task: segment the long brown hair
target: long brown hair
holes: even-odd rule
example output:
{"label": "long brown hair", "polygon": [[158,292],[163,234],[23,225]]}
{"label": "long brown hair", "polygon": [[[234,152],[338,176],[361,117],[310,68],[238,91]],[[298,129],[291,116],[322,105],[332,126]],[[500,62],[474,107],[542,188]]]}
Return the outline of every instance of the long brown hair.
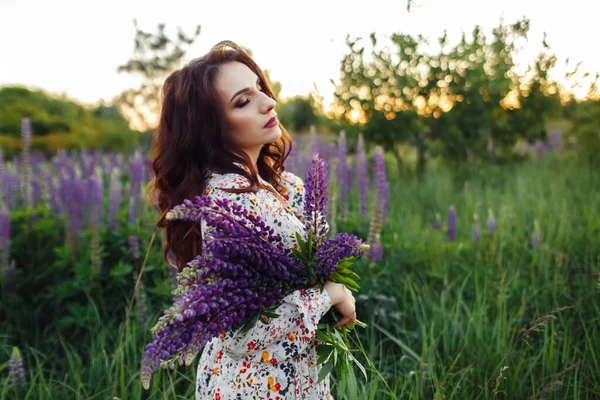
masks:
{"label": "long brown hair", "polygon": [[[263,91],[270,97],[277,100],[264,74],[253,59],[249,51],[230,41],[222,41],[215,45],[207,54],[190,62],[167,77],[162,88],[162,104],[159,124],[153,137],[151,152],[153,159],[152,165],[154,176],[148,185],[149,200],[161,213],[156,225],[160,229],[165,229],[164,257],[170,265],[175,258],[179,271],[201,252],[202,238],[199,226],[186,221],[168,221],[165,216],[170,209],[188,199],[202,195],[209,170],[221,173],[237,173],[247,178],[251,184],[245,191],[271,188],[260,183],[258,176],[275,187],[284,169],[284,163],[293,145],[290,137],[280,123],[282,134],[278,141],[263,145],[255,168],[246,154],[229,142],[224,134],[224,116],[214,84],[217,72],[222,64],[234,61],[241,62],[258,75]],[[235,162],[246,166],[249,172],[237,166]]]}

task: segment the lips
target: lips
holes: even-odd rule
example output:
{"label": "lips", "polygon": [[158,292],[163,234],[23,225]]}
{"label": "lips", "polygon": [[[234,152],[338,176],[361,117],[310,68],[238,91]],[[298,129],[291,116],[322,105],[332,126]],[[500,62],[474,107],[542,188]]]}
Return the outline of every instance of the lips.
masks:
{"label": "lips", "polygon": [[271,128],[277,125],[278,122],[276,117],[272,117],[264,126],[264,128]]}

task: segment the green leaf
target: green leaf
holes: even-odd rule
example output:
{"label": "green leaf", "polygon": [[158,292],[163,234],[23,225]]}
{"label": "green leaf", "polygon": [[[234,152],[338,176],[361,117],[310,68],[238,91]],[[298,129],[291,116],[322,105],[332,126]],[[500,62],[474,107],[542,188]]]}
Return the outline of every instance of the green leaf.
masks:
{"label": "green leaf", "polygon": [[357,292],[360,288],[360,286],[353,280],[349,278],[346,278],[344,283],[348,288],[349,289],[355,289]]}
{"label": "green leaf", "polygon": [[347,375],[347,392],[349,400],[354,400],[358,399],[358,386],[354,372],[352,368],[349,368]]}
{"label": "green leaf", "polygon": [[334,346],[328,345],[318,345],[317,348],[317,353],[319,357],[318,356],[317,364],[320,364],[328,360],[331,354],[334,350]]}
{"label": "green leaf", "polygon": [[269,312],[264,312],[263,315],[268,317],[271,318],[276,318],[280,316],[280,315],[275,313]]}
{"label": "green leaf", "polygon": [[321,331],[317,329],[316,334],[317,338],[321,341],[327,343],[333,343],[333,340],[327,335]]}
{"label": "green leaf", "polygon": [[110,275],[114,277],[122,276],[126,275],[131,274],[133,270],[133,265],[124,263],[120,263],[116,265],[111,269]]}
{"label": "green leaf", "polygon": [[245,323],[241,329],[241,332],[246,332],[253,328],[258,320],[259,314],[261,313],[258,313],[252,317]]}
{"label": "green leaf", "polygon": [[319,372],[318,376],[318,380],[317,383],[321,382],[332,370],[334,366],[334,365],[331,359],[330,361],[323,365],[323,366]]}
{"label": "green leaf", "polygon": [[295,234],[297,242],[300,248],[302,253],[306,254],[307,247],[306,243],[302,238],[300,234],[301,233],[296,232]]}

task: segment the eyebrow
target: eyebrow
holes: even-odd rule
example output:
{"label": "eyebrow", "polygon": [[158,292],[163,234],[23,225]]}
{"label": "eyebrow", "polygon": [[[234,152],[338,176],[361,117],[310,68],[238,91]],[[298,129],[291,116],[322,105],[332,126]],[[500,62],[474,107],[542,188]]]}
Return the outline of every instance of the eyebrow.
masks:
{"label": "eyebrow", "polygon": [[[251,89],[247,87],[242,89],[241,89],[234,93],[230,100],[230,104],[232,102],[234,98],[243,93],[250,90]],[[256,81],[257,83],[260,82],[260,77],[257,76],[257,80]]]}

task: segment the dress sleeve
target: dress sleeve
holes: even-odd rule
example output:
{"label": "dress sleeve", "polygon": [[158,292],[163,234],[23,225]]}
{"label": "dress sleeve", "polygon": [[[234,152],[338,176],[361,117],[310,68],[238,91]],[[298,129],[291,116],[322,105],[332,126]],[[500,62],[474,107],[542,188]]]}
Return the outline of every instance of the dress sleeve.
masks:
{"label": "dress sleeve", "polygon": [[326,290],[322,291],[318,285],[307,289],[297,290],[282,299],[282,303],[275,310],[279,317],[267,319],[266,324],[258,320],[254,327],[246,332],[236,331],[226,347],[229,356],[235,359],[243,359],[254,363],[268,362],[273,364],[291,358],[299,358],[313,342],[319,321],[331,307],[331,298]]}

